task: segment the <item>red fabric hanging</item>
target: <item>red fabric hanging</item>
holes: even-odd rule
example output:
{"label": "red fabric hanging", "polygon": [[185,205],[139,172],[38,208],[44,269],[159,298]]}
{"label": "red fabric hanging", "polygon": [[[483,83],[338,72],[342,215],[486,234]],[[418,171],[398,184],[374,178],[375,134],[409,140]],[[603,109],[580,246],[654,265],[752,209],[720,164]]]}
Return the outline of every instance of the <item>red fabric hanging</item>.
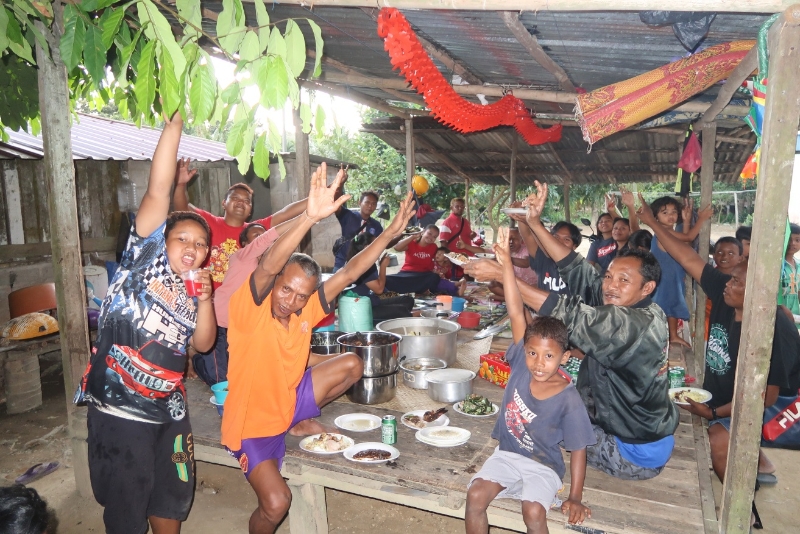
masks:
{"label": "red fabric hanging", "polygon": [[500,126],[513,126],[528,144],[537,145],[552,142],[558,142],[561,138],[562,128],[561,124],[546,128],[540,128],[533,121],[523,101],[509,93],[493,104],[484,106],[467,101],[456,93],[427,54],[404,16],[395,8],[383,8],[378,15],[378,35],[384,39],[384,46],[390,57],[393,68],[398,70],[423,98],[435,118],[445,125],[461,133],[481,131]]}
{"label": "red fabric hanging", "polygon": [[678,167],[690,173],[696,172],[702,166],[702,149],[696,134],[692,132],[681,157],[678,163]]}

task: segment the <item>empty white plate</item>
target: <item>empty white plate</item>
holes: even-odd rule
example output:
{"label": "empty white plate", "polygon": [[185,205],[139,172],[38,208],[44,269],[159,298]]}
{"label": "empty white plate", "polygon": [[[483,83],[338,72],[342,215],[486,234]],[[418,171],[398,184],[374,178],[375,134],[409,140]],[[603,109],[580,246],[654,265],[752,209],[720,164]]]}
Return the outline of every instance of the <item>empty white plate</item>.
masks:
{"label": "empty white plate", "polygon": [[335,426],[341,429],[353,432],[366,432],[380,428],[381,424],[381,418],[372,414],[362,413],[355,413],[353,414],[348,414],[337,417],[334,422]]}
{"label": "empty white plate", "polygon": [[436,447],[444,448],[460,446],[468,442],[468,439],[463,441],[455,442],[448,442],[442,443],[434,441],[430,441],[420,436],[421,430],[415,433],[415,438],[422,443]]}
{"label": "empty white plate", "polygon": [[448,427],[427,427],[422,429],[418,432],[425,441],[433,442],[442,444],[462,442],[467,440],[471,437],[471,432],[462,428],[446,426]]}

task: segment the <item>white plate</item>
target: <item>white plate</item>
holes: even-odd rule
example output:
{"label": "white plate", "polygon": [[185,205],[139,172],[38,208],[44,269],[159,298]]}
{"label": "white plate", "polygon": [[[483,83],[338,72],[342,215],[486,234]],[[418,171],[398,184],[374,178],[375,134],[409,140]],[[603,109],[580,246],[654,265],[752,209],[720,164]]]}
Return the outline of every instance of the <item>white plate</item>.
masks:
{"label": "white plate", "polygon": [[492,253],[476,253],[475,256],[476,258],[485,259],[495,259],[496,255]]}
{"label": "white plate", "polygon": [[421,438],[425,441],[440,444],[462,443],[468,440],[471,436],[471,432],[463,428],[446,426],[448,427],[427,427],[418,431]]}
{"label": "white plate", "polygon": [[489,417],[494,415],[499,412],[499,407],[496,403],[492,403],[493,408],[493,412],[489,414],[482,415],[470,414],[463,411],[461,407],[463,401],[458,401],[453,406],[454,410],[459,413],[471,417]]}
{"label": "white plate", "polygon": [[218,403],[216,400],[215,396],[212,395],[210,399],[211,404],[215,406],[219,406],[225,404],[223,403]]}
{"label": "white plate", "polygon": [[702,404],[706,402],[712,398],[712,394],[708,391],[700,388],[688,387],[683,387],[679,388],[670,388],[668,394],[670,399],[677,404],[685,406],[689,406],[689,402],[680,402],[675,400],[674,396],[676,393],[684,391],[696,394],[700,396],[698,400],[694,401]]}
{"label": "white plate", "polygon": [[[448,426],[450,422],[448,415],[442,415],[431,423],[425,422],[425,426],[421,428],[434,427],[439,427]],[[422,418],[424,414],[427,410],[415,410],[404,414],[401,418],[401,422],[406,426],[415,430],[419,430],[420,428],[409,423],[405,421],[405,417],[409,415],[414,415]]]}
{"label": "white plate", "polygon": [[335,451],[320,451],[307,448],[308,444],[313,440],[319,437],[321,434],[309,436],[300,441],[299,446],[304,451],[316,454],[327,455],[338,454],[350,449],[354,446],[354,440],[341,434],[329,433],[329,435],[336,436],[342,439],[347,446],[346,448]]}
{"label": "white plate", "polygon": [[430,441],[420,436],[420,432],[419,431],[415,433],[415,438],[422,443],[432,446],[442,448],[447,448],[454,447],[466,444],[469,440],[465,440],[460,442],[440,442]]}
{"label": "white plate", "polygon": [[508,215],[512,215],[517,214],[522,215],[526,215],[528,211],[527,208],[505,208],[501,210],[501,211]]}
{"label": "white plate", "polygon": [[469,260],[465,261],[463,261],[457,257],[451,254],[445,254],[446,257],[454,264],[458,266],[462,266],[467,264]]}
{"label": "white plate", "polygon": [[335,426],[346,431],[357,432],[366,432],[380,428],[381,424],[381,418],[372,414],[362,413],[355,413],[353,414],[348,414],[337,417],[334,422]]}
{"label": "white plate", "polygon": [[[369,464],[381,463],[394,460],[399,457],[400,454],[398,450],[393,446],[378,442],[366,442],[353,446],[346,450],[344,456],[349,460],[359,463],[371,463]],[[388,459],[382,460],[357,460],[353,458],[354,454],[367,449],[375,449],[387,451],[391,453],[391,455]]]}

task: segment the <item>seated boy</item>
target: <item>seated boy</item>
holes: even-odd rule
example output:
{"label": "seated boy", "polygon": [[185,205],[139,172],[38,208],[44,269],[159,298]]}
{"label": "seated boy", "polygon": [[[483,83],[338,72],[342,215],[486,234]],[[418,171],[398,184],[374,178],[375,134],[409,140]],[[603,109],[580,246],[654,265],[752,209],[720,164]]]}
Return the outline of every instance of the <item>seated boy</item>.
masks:
{"label": "seated boy", "polygon": [[488,533],[487,507],[496,497],[522,500],[523,518],[529,533],[548,533],[546,512],[555,501],[566,471],[559,443],[571,452],[571,481],[569,498],[561,506],[562,513],[569,514],[569,522],[580,524],[590,515],[590,509],[581,503],[586,467],[586,446],[595,444],[596,439],[585,408],[579,394],[571,382],[559,373],[559,366],[569,359],[567,328],[561,320],[550,317],[537,317],[527,326],[521,297],[518,289],[508,244],[508,233],[504,232],[495,250],[498,260],[503,265],[503,283],[506,288],[506,303],[511,320],[514,343],[505,354],[511,370],[502,405],[503,416],[498,418],[491,436],[499,441],[499,446],[468,485],[465,521],[467,534]]}

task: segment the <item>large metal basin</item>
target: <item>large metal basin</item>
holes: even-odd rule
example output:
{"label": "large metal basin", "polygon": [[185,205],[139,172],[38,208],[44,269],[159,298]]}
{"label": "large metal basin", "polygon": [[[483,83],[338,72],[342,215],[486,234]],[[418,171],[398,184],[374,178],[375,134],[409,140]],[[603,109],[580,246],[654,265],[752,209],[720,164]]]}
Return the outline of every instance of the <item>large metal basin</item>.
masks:
{"label": "large metal basin", "polygon": [[375,377],[364,377],[351,386],[346,393],[348,399],[352,402],[366,405],[379,404],[390,401],[395,397],[397,386],[397,372],[385,376]]}
{"label": "large metal basin", "polygon": [[402,336],[385,332],[374,331],[370,332],[361,332],[342,335],[336,340],[342,347],[344,352],[353,352],[361,358],[364,364],[363,377],[381,377],[396,372],[398,368],[398,346]]}
{"label": "large metal basin", "polygon": [[457,353],[456,344],[458,332],[462,327],[455,322],[433,318],[403,318],[384,321],[377,325],[378,330],[400,335],[402,339],[399,345],[399,357],[405,356],[407,360],[425,357],[436,358],[444,361],[449,367],[455,363]]}

